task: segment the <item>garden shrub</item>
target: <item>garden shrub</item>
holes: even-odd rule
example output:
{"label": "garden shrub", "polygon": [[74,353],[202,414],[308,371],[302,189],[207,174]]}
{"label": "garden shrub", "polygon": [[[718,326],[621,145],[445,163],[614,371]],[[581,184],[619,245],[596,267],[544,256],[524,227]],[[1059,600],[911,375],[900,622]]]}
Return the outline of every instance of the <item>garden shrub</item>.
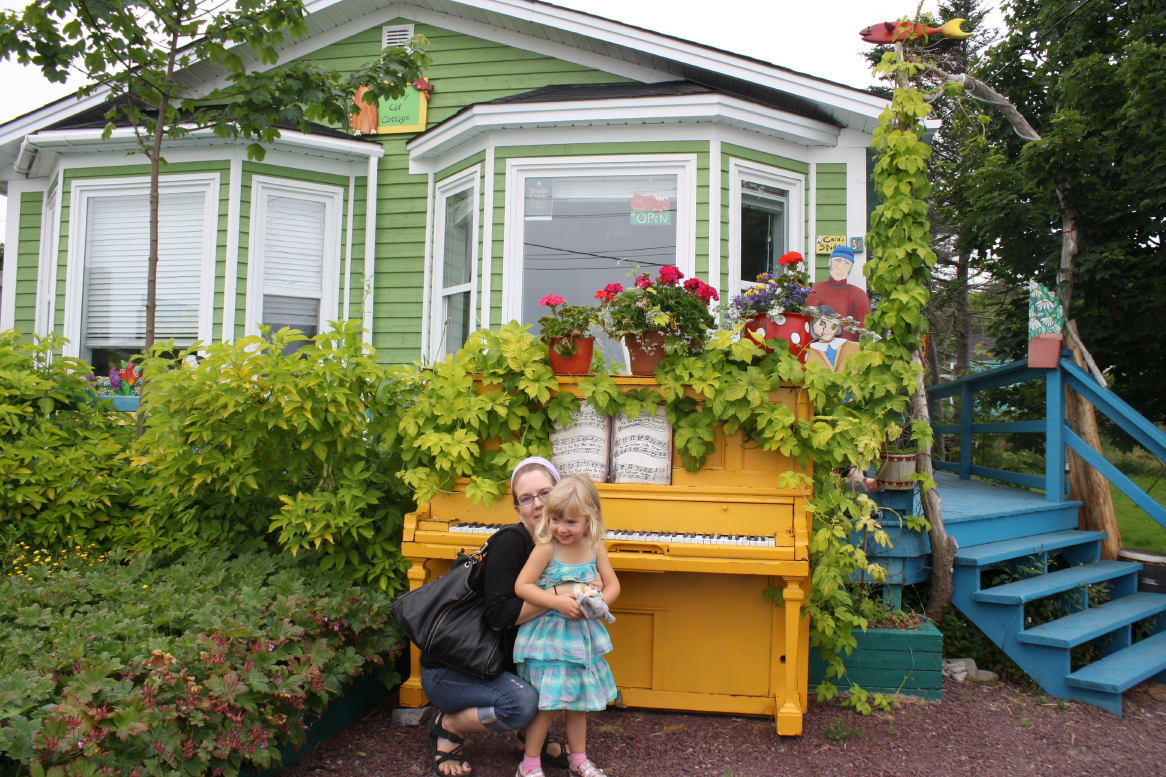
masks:
{"label": "garden shrub", "polygon": [[49,775],[235,775],[246,762],[262,769],[280,763],[279,745],[304,741],[303,714],[322,711],[352,677],[375,671],[389,684],[398,679],[388,667],[404,642],[389,615],[390,596],[374,588],[353,588],[341,574],[297,567],[291,557],[254,553],[228,560],[224,553],[190,553],[170,563],[158,554],[112,555],[104,562],[79,552],[61,566],[30,566],[0,580],[0,776]]}
{"label": "garden shrub", "polygon": [[0,541],[27,541],[39,547],[58,548],[69,542],[110,548],[129,517],[133,485],[128,450],[134,439],[134,429],[129,417],[93,400],[86,377],[91,374],[89,366],[77,359],[51,356],[65,341],[54,336],[23,339],[17,332],[0,332],[0,518]]}
{"label": "garden shrub", "polygon": [[192,352],[177,362],[160,357],[144,361],[146,430],[134,447],[134,464],[140,466],[145,481],[134,500],[133,536],[127,546],[135,550],[174,547],[261,547],[273,540],[294,554],[305,547],[321,551],[321,569],[342,568],[352,579],[372,583],[390,592],[403,589],[406,563],[400,555],[400,529],[404,511],[411,508],[399,477],[399,458],[380,442],[383,427],[395,423],[383,398],[388,374],[363,344],[359,323],[346,322],[309,340],[294,330],[201,347],[197,361]]}

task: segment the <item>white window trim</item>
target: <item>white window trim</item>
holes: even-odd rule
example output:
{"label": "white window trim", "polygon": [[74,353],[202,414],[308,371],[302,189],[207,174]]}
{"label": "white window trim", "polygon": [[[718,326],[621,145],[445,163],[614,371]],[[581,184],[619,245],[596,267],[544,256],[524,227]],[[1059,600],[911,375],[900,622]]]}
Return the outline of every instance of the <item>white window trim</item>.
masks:
{"label": "white window trim", "polygon": [[56,269],[59,258],[60,203],[59,185],[51,193],[47,191],[43,203],[40,240],[38,254],[37,289],[34,316],[33,332],[45,336],[52,331],[54,326],[56,295]]}
{"label": "white window trim", "polygon": [[677,214],[687,213],[688,218],[677,218],[677,267],[689,277],[695,274],[697,202],[697,156],[693,154],[673,155],[636,155],[507,159],[504,244],[503,248],[502,321],[520,320],[522,309],[524,208],[522,179],[531,176],[585,176],[609,174],[618,175],[677,175]]}
{"label": "white window trim", "polygon": [[[741,245],[741,189],[744,182],[754,182],[783,189],[788,192],[789,228],[788,250],[800,250],[805,244],[805,176],[789,171],[734,158],[729,158],[729,247],[728,266],[729,274],[727,295],[731,297],[740,294],[745,283],[740,279],[741,267],[740,249]],[[808,261],[812,269],[813,256],[809,256]]]}
{"label": "white window trim", "polygon": [[[74,180],[71,189],[64,320],[64,334],[68,341],[63,350],[65,356],[80,356],[84,283],[84,252],[88,202],[93,197],[149,194],[149,177]],[[204,246],[200,264],[200,295],[198,339],[204,343],[212,340],[213,304],[217,239],[220,177],[218,173],[162,176],[159,183],[159,192],[176,193],[204,192]]]}
{"label": "white window trim", "polygon": [[[428,359],[439,359],[446,330],[443,312],[442,298],[448,294],[470,292],[469,314],[476,317],[478,311],[477,304],[478,300],[479,244],[481,165],[476,165],[435,184],[433,219],[433,249],[431,253],[429,272],[430,284],[428,304],[430,318],[429,327]],[[471,252],[471,279],[468,283],[446,289],[442,287],[442,268],[444,263],[445,219],[445,205],[448,198],[469,189],[471,193],[471,221],[470,230]],[[476,328],[472,323],[471,332]]]}
{"label": "white window trim", "polygon": [[264,287],[263,282],[263,258],[264,236],[259,226],[265,223],[267,198],[271,194],[281,194],[318,200],[325,203],[324,247],[319,314],[319,333],[327,330],[328,322],[338,319],[340,272],[341,217],[343,197],[343,187],[266,176],[252,175],[245,317],[245,336],[260,335],[259,327],[264,294],[316,298],[300,290],[281,287]]}

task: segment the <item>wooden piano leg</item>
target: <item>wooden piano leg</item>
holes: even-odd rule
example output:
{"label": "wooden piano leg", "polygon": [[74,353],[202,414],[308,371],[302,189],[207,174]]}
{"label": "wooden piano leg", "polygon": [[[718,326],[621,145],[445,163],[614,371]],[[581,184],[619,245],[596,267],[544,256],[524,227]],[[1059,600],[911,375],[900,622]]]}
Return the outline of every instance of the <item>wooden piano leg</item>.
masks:
{"label": "wooden piano leg", "polygon": [[[401,685],[399,693],[400,703],[403,707],[422,707],[429,703],[421,685],[420,649],[410,643],[410,677]],[[415,590],[426,582],[430,573],[424,566],[425,558],[409,559],[413,564],[407,573],[410,590]]]}
{"label": "wooden piano leg", "polygon": [[801,622],[801,610],[807,594],[802,588],[805,578],[799,577],[786,577],[784,591],[784,646],[780,647],[775,639],[773,650],[777,651],[783,648],[785,656],[784,671],[784,687],[779,691],[782,695],[775,699],[775,706],[779,705],[776,720],[777,734],[784,736],[801,735],[803,730],[803,708],[800,702],[799,685],[801,667],[806,665],[808,657],[802,655]]}

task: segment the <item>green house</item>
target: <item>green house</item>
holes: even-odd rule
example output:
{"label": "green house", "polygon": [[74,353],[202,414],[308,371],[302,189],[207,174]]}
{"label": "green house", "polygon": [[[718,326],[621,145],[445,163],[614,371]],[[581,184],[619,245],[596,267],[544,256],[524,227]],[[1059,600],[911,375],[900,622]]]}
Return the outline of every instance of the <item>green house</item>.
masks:
{"label": "green house", "polygon": [[[245,144],[202,135],[166,144],[162,184],[157,333],[182,345],[254,335],[261,324],[317,331],[340,318],[360,319],[383,362],[433,361],[456,349],[469,331],[510,321],[536,322],[539,299],[551,291],[583,304],[608,282],[627,283],[630,272],[671,264],[732,296],[791,249],[814,255],[819,236],[847,240],[865,235],[869,210],[867,148],[884,100],[856,89],[754,59],[534,0],[312,0],[309,37],[285,44],[281,61],[304,59],[352,69],[418,33],[430,40],[432,92],[417,91],[353,123],[361,132],[325,127],[308,134],[285,129],[261,163],[247,161]],[[0,183],[8,197],[6,258],[0,296],[0,328],[67,336],[66,353],[90,360],[98,369],[141,348],[144,341],[148,222],[148,167],[127,126],[102,141],[104,95],[65,98],[0,126]],[[188,85],[212,85],[220,73],[196,63],[180,75]],[[826,254],[816,254],[816,279],[826,279]],[[863,286],[861,252],[849,281]]]}

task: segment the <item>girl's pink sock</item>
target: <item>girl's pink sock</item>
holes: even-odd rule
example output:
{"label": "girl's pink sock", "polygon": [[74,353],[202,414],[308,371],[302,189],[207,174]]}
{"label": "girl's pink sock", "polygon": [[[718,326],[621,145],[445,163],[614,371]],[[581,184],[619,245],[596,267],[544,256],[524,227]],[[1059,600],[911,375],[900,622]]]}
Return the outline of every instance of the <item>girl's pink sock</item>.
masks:
{"label": "girl's pink sock", "polygon": [[586,752],[581,752],[579,753],[570,753],[569,756],[570,764],[572,768],[579,768],[587,759]]}
{"label": "girl's pink sock", "polygon": [[529,757],[524,754],[521,769],[524,774],[528,774],[536,770],[541,769],[541,756]]}

